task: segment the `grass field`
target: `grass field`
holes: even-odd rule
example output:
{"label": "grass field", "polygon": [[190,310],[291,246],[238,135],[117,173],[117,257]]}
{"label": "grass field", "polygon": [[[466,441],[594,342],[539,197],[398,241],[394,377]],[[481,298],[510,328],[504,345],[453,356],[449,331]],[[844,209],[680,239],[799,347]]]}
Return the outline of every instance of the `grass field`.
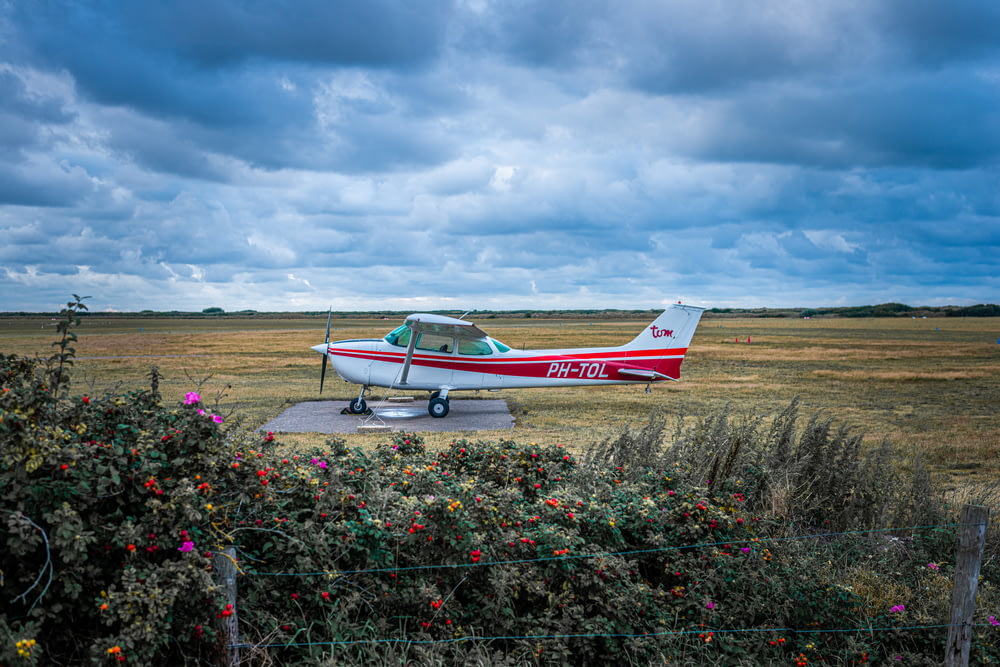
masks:
{"label": "grass field", "polygon": [[[657,386],[647,395],[643,386],[512,390],[482,396],[506,399],[517,421],[514,431],[426,434],[427,445],[444,444],[458,437],[491,440],[501,439],[582,446],[616,433],[624,424],[641,425],[655,408],[696,419],[728,407],[735,413],[774,414],[798,395],[804,416],[819,411],[864,433],[870,445],[888,436],[902,454],[921,453],[932,469],[949,475],[956,482],[993,480],[1000,471],[1000,318],[739,319],[704,317],[685,361],[681,383]],[[230,416],[228,423],[255,429],[294,403],[317,399],[321,358],[308,348],[322,341],[326,317],[247,318],[105,318],[93,313],[79,327],[73,393],[147,388],[152,365],[164,376],[160,388],[167,400],[178,400],[195,388]],[[492,335],[514,347],[577,347],[626,343],[648,323],[644,320],[610,321],[514,319],[496,318],[478,322]],[[0,317],[0,353],[48,356],[56,339],[55,322],[48,318]],[[332,339],[383,336],[398,321],[335,319]],[[329,373],[323,398],[349,400],[358,390]],[[281,435],[285,444],[322,443],[328,437],[320,434]],[[386,441],[385,435],[346,435],[350,446]]]}

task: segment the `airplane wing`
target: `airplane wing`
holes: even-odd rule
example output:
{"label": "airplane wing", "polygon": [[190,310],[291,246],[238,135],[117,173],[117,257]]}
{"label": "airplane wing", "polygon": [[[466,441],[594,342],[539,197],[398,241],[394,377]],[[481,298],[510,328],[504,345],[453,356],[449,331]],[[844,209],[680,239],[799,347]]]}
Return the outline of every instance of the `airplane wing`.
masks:
{"label": "airplane wing", "polygon": [[401,373],[400,385],[406,385],[411,364],[418,332],[428,332],[452,336],[463,339],[485,339],[488,335],[471,322],[441,315],[422,313],[415,313],[407,317],[404,323],[413,333],[410,339]]}
{"label": "airplane wing", "polygon": [[471,339],[484,339],[488,335],[471,322],[441,315],[418,313],[407,316],[405,323],[414,333],[427,331],[434,333],[452,335],[460,338]]}

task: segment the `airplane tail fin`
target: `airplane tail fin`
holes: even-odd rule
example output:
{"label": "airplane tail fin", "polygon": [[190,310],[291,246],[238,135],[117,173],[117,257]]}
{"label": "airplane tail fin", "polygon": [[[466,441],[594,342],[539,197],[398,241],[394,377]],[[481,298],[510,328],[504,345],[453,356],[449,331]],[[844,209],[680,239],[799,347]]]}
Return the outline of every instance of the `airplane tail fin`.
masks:
{"label": "airplane tail fin", "polygon": [[637,362],[641,359],[648,362],[653,377],[679,379],[681,363],[705,309],[700,307],[674,304],[668,308],[628,344],[623,347],[630,351],[630,356]]}

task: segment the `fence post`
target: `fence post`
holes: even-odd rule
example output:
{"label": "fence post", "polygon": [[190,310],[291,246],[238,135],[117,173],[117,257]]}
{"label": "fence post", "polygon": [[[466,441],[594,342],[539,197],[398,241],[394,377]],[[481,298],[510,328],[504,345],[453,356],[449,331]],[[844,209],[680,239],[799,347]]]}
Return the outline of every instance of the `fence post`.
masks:
{"label": "fence post", "polygon": [[965,505],[962,511],[953,590],[951,619],[944,663],[945,667],[966,667],[969,662],[977,586],[989,515],[989,508],[981,506]]}
{"label": "fence post", "polygon": [[216,580],[222,591],[228,605],[227,610],[230,614],[221,616],[216,623],[219,649],[217,663],[218,667],[238,667],[240,663],[240,652],[237,646],[239,639],[237,609],[237,582],[236,551],[234,547],[226,547],[223,551],[215,553],[213,557],[213,569]]}

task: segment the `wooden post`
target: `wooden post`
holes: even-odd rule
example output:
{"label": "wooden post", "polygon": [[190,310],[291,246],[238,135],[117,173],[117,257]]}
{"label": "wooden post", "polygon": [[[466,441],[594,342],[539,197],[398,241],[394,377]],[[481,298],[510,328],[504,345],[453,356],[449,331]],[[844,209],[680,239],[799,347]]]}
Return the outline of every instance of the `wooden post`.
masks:
{"label": "wooden post", "polygon": [[213,568],[216,580],[224,595],[227,604],[226,611],[232,612],[217,619],[216,627],[218,634],[218,653],[217,666],[222,667],[238,667],[240,663],[240,652],[237,646],[239,639],[237,608],[237,580],[236,551],[234,547],[227,547],[221,552],[215,553],[213,559]]}
{"label": "wooden post", "polygon": [[944,663],[945,667],[966,667],[969,663],[977,587],[990,510],[984,506],[966,505],[962,511],[953,590],[951,621]]}

